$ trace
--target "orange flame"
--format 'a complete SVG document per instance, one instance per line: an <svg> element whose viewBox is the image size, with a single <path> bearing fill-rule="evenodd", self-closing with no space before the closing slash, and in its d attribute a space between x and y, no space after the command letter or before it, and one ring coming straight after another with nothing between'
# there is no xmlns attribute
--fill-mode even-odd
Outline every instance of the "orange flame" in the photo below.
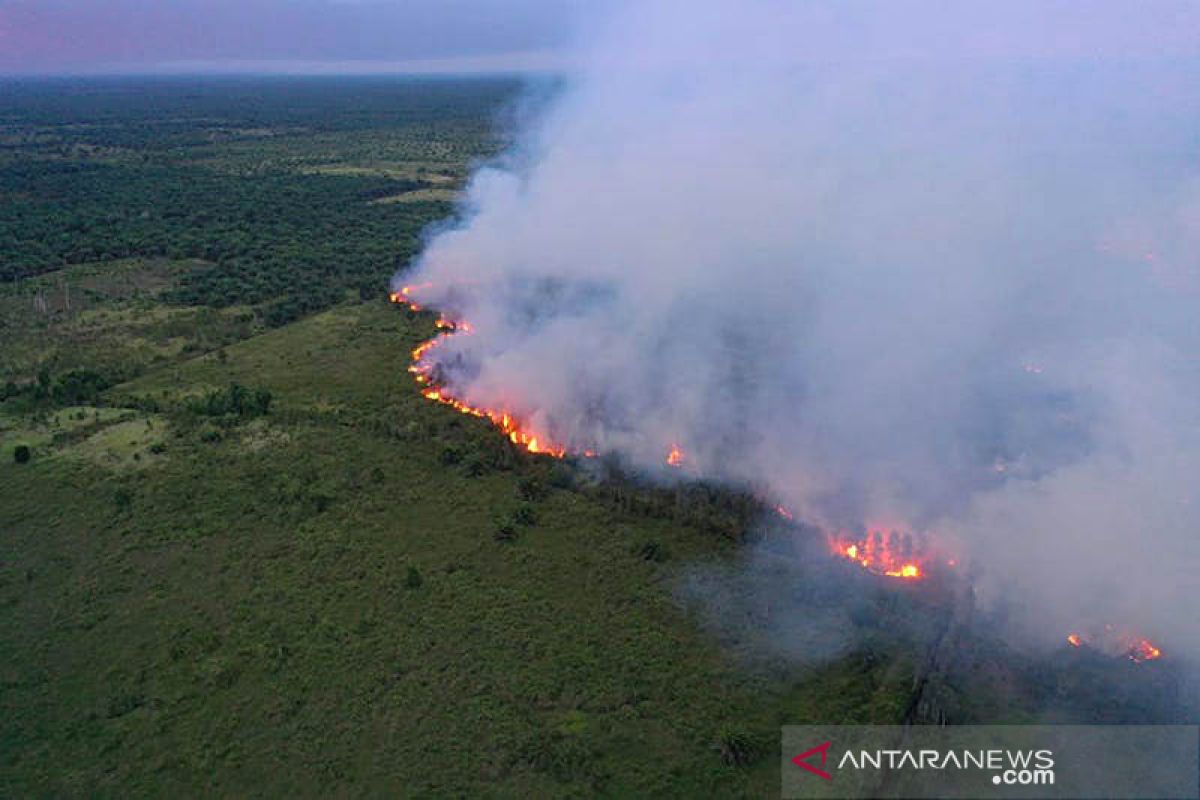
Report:
<svg viewBox="0 0 1200 800"><path fill-rule="evenodd" d="M1134 643L1129 649L1126 655L1135 663L1139 663L1160 658L1162 654L1160 649L1152 644L1149 640L1143 638Z"/></svg>
<svg viewBox="0 0 1200 800"><path fill-rule="evenodd" d="M1095 649L1114 657L1123 656L1136 663L1159 659L1163 655L1161 649L1146 638L1119 634L1113 625L1104 625L1104 631L1097 637L1076 633L1072 633L1067 636L1068 643L1075 648L1087 647Z"/></svg>
<svg viewBox="0 0 1200 800"><path fill-rule="evenodd" d="M433 285L428 282L416 285L408 285L401 287L399 291L394 291L389 293L389 298L392 303L406 305L413 311L419 311L423 308L412 299L411 293L422 288L429 288Z"/></svg>
<svg viewBox="0 0 1200 800"><path fill-rule="evenodd" d="M682 466L684 455L678 445L672 444L666 459L666 463L670 466L678 468Z"/></svg>
<svg viewBox="0 0 1200 800"><path fill-rule="evenodd" d="M433 365L426 360L430 352L442 343L447 336L457 334L469 334L474 331L468 322L439 317L434 323L440 334L415 347L411 353L411 362L407 370L413 374L418 385L425 387L421 391L422 397L448 406L466 415L487 419L504 433L510 441L531 453L549 455L560 459L568 453L565 447L552 441L546 436L531 430L507 411L474 406L452 395L444 388L433 383ZM428 282L420 285L404 287L389 294L390 301L418 312L422 307L410 296L413 291L431 286ZM593 451L584 450L585 457L594 455Z"/></svg>
<svg viewBox="0 0 1200 800"><path fill-rule="evenodd" d="M856 538L846 534L840 534L830 537L831 548L836 555L855 562L872 573L907 580L918 580L926 577L926 572L919 559L915 557L899 531L869 528L865 537Z"/></svg>

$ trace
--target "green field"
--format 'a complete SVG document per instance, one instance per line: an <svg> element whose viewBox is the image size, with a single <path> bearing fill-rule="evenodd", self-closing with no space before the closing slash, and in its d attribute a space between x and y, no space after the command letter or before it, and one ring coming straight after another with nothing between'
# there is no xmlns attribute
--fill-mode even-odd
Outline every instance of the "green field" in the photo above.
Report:
<svg viewBox="0 0 1200 800"><path fill-rule="evenodd" d="M0 636L5 645L3 733L8 793L166 792L200 788L220 792L390 789L552 794L573 791L763 794L776 780L774 759L757 759L753 769L727 765L720 755L721 736L737 734L769 754L774 726L803 714L867 720L897 714L912 676L904 664L848 662L782 676L746 671L687 615L672 591L676 574L699 561L732 558L734 545L693 526L622 510L602 495L578 490L569 468L513 452L485 424L420 399L403 367L410 345L432 332L432 323L379 301L341 307L165 369L108 390L115 407L63 409L43 426L7 428L4 449L20 440L35 446L30 464L0 464L7 553ZM157 398L162 408L232 382L268 387L275 401L266 417L193 420L184 412L120 411L121 402ZM497 520L523 507L535 513L512 542L496 539ZM647 541L670 557L646 558Z"/></svg>
<svg viewBox="0 0 1200 800"><path fill-rule="evenodd" d="M433 319L387 303L386 280L417 251L423 227L446 216L473 160L501 146L492 126L514 87L493 81L231 81L20 85L0 98L0 607L0 796L389 795L766 797L778 793L778 726L805 722L1012 721L1037 718L1052 700L1060 719L1136 719L1144 697L1108 690L1128 673L1100 663L1038 665L961 626L952 587L906 590L841 563L810 575L785 548L767 561L751 555L795 533L774 529L752 497L710 486L655 487L616 468L520 453L484 422L421 399L406 369L409 350L434 333Z"/></svg>

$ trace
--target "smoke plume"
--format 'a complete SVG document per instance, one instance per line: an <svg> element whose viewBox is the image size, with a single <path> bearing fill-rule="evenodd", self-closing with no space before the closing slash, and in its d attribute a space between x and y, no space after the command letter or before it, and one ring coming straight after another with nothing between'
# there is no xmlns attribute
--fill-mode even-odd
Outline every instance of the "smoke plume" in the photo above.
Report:
<svg viewBox="0 0 1200 800"><path fill-rule="evenodd" d="M513 152L474 174L457 224L432 237L414 272L402 276L419 301L471 322L473 332L448 338L433 356L441 383L476 406L506 409L569 449L618 454L652 474L671 474L664 458L677 445L685 474L752 488L811 524L835 531L879 523L924 533L977 574L980 595L1040 636L1059 642L1067 630L1113 622L1162 639L1165 648L1200 654L1200 616L1194 613L1200 563L1200 187L1195 151L1200 93L1192 32L1200 15L1186 4L1152 3L1127 19L1128 4L1020 2L1010 4L649 2L632 4L593 22L576 53L578 68L559 97L525 127Z"/></svg>

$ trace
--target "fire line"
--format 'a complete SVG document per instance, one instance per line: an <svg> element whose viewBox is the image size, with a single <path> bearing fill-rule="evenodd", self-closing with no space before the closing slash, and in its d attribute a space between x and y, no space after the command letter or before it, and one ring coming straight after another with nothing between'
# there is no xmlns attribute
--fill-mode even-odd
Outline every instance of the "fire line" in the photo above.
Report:
<svg viewBox="0 0 1200 800"><path fill-rule="evenodd" d="M531 453L561 458L569 455L566 446L535 430L507 410L486 408L472 405L452 394L449 390L434 381L434 367L426 358L450 335L470 335L474 330L468 322L439 316L435 322L438 333L412 350L408 371L413 374L423 397L450 407L461 413L488 420L505 434L512 443ZM927 575L919 560L903 556L896 533L870 529L865 537L854 537L844 534L832 535L829 540L834 554L855 562L868 571L883 576L911 581L923 579ZM1146 639L1138 639L1128 646L1125 654L1136 663L1160 658L1162 652ZM412 292L432 284L408 285L388 295L392 303L405 306L414 312L422 310L422 306L412 297ZM678 444L671 444L665 460L667 465L674 468L683 467L684 453ZM1078 634L1071 634L1067 639L1073 647L1081 647L1085 642ZM792 513L781 505L775 508L780 516L790 520L794 518ZM585 449L580 453L586 457L595 457L595 451Z"/></svg>
<svg viewBox="0 0 1200 800"><path fill-rule="evenodd" d="M434 366L425 359L450 335L474 333L470 323L439 316L434 323L438 331L436 336L418 345L411 353L411 362L408 369L420 386L422 397L449 406L466 415L487 419L504 433L512 443L532 453L561 459L570 454L591 458L596 456L595 450L585 449L572 453L566 446L551 439L548 435L537 432L511 412L503 409L491 409L472 405L454 395L445 387L434 383ZM432 287L431 282L415 285L407 285L388 294L390 301L416 312L424 309L412 296L413 291ZM684 455L679 446L672 444L666 459L667 465L678 468L682 466Z"/></svg>
<svg viewBox="0 0 1200 800"><path fill-rule="evenodd" d="M1121 634L1111 625L1106 625L1103 632L1095 636L1071 632L1066 638L1069 645L1074 648L1088 648L1114 656L1123 656L1138 664L1159 659L1163 656L1162 650L1146 638Z"/></svg>
<svg viewBox="0 0 1200 800"><path fill-rule="evenodd" d="M567 456L567 450L563 445L553 442L548 436L532 430L508 411L473 406L456 397L445 388L436 384L433 377L433 367L426 359L430 352L440 345L449 335L470 334L473 330L469 323L449 319L439 316L435 323L438 330L437 336L422 343L412 351L408 370L422 388L421 393L425 398L449 406L466 415L488 419L506 435L510 441L531 453L548 455L559 459ZM411 293L420 288L426 288L431 284L423 284L418 286L405 286L389 295L391 302L405 306L414 311L421 311L423 307L412 298Z"/></svg>

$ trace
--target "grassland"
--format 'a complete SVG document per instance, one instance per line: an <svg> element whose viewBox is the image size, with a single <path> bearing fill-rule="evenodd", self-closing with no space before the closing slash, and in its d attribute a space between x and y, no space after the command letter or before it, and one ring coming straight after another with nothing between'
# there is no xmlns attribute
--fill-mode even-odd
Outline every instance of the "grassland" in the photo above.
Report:
<svg viewBox="0 0 1200 800"><path fill-rule="evenodd" d="M911 664L862 661L862 654L785 675L746 669L689 615L676 598L678 576L698 563L732 558L734 545L687 524L629 513L590 493L554 487L533 503L520 498L523 481L548 479L552 463L511 453L508 465L475 471L445 461L446 449L489 451L499 437L478 422L420 399L403 368L408 347L432 331L430 321L375 301L338 308L167 368L108 390L104 409L63 409L51 435L5 434L34 443L30 464L0 463L7 560L0 595L0 640L5 643L3 737L5 794L88 794L397 792L410 793L764 795L776 780L774 727L799 718L894 719L911 688ZM128 400L156 396L163 406L233 380L266 386L276 398L271 414L252 422L202 423L120 407ZM537 519L514 542L495 539L496 519L522 505L534 507ZM736 733L760 754L746 767L725 763L720 742ZM669 559L646 558L647 540Z"/></svg>

